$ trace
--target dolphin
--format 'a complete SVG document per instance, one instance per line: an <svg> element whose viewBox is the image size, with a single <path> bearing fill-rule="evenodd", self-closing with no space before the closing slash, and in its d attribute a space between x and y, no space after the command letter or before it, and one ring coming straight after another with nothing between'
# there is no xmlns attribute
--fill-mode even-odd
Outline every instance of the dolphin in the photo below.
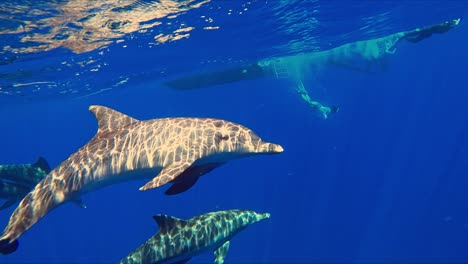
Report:
<svg viewBox="0 0 468 264"><path fill-rule="evenodd" d="M11 206L15 203L20 200L32 190L36 184L42 180L51 170L47 162L43 157L39 157L33 164L22 164L0 165L0 199L5 199L6 201L0 206L0 210L3 210Z"/></svg>
<svg viewBox="0 0 468 264"><path fill-rule="evenodd" d="M0 199L1 199L5 200L1 206L0 205L0 210L3 210L8 208L14 204L18 201L24 198L24 196L28 194L34 187L35 186L26 186L22 184L10 182L6 182L0 181Z"/></svg>
<svg viewBox="0 0 468 264"><path fill-rule="evenodd" d="M182 192L192 187L200 176L233 159L252 155L282 153L283 149L280 145L265 142L251 130L241 125L220 119L208 118L164 118L141 121L104 106L90 106L89 110L94 114L98 122L97 134L86 144L55 168L29 193L23 199L10 217L9 222L0 237L0 253L9 254L15 251L19 244L17 239L41 218L53 209L66 202L75 199L84 193L119 182L140 179L151 179L139 190L149 190L172 182L171 195Z"/></svg>
<svg viewBox="0 0 468 264"><path fill-rule="evenodd" d="M270 217L270 213L257 213L253 211L241 210L229 210L225 211L212 212L194 217L185 221L168 215L155 215L154 218L159 226L159 231L152 237L136 249L126 257L120 261L120 264L130 264L185 263L195 256L206 250L214 250L215 264L222 264L228 251L230 242L233 237L248 226L252 224Z"/></svg>
<svg viewBox="0 0 468 264"><path fill-rule="evenodd" d="M44 178L51 170L49 164L43 157L39 157L34 163L30 164L18 164L4 165L0 165L0 181L5 181L20 182L25 185L36 184Z"/></svg>

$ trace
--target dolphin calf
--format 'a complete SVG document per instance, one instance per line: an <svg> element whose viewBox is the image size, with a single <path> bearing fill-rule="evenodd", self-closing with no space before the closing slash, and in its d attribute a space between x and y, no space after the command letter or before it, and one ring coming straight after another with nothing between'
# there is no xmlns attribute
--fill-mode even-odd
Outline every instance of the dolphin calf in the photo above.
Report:
<svg viewBox="0 0 468 264"><path fill-rule="evenodd" d="M37 183L41 181L50 172L50 168L47 162L43 157L39 157L33 164L22 164L0 165L0 199L7 200L0 206L0 210L8 208L21 199L31 191Z"/></svg>
<svg viewBox="0 0 468 264"><path fill-rule="evenodd" d="M68 201L76 199L85 193L101 187L124 181L148 178L152 179L139 189L147 190L171 183L170 193L174 194L182 192L192 187L200 176L232 159L253 155L281 153L283 149L280 145L264 142L251 130L241 125L224 120L209 118L164 118L141 121L106 107L100 106L90 106L90 110L95 116L98 122L97 134L86 144L55 168L29 193L23 199L10 217L9 222L0 238L0 253L7 254L14 252L19 244L17 239L41 218L56 207Z"/></svg>
<svg viewBox="0 0 468 264"><path fill-rule="evenodd" d="M168 215L155 215L154 218L159 226L159 231L152 237L136 249L126 257L120 261L120 264L141 264L174 263L185 263L195 256L206 250L214 250L215 264L222 264L229 249L230 240L238 233L248 226L252 224L270 217L269 213L260 214L253 211L241 210L229 210L225 211L212 212L194 217L185 221Z"/></svg>

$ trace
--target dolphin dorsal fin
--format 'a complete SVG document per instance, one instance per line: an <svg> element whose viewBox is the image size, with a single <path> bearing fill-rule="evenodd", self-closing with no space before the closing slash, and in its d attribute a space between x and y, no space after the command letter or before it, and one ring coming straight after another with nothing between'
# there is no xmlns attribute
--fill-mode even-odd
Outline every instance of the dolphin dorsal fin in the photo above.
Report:
<svg viewBox="0 0 468 264"><path fill-rule="evenodd" d="M93 105L88 108L95 116L98 122L98 132L105 131L111 131L114 129L140 121L129 116L107 107L95 105Z"/></svg>
<svg viewBox="0 0 468 264"><path fill-rule="evenodd" d="M44 172L48 174L51 171L50 167L47 162L43 157L39 157L36 161L36 162L31 165L34 167L35 167L39 168L44 171Z"/></svg>
<svg viewBox="0 0 468 264"><path fill-rule="evenodd" d="M161 233L163 233L167 232L167 230L175 226L181 226L185 224L186 222L187 221L174 217L167 215L159 214L153 216L154 219L157 223L159 227Z"/></svg>

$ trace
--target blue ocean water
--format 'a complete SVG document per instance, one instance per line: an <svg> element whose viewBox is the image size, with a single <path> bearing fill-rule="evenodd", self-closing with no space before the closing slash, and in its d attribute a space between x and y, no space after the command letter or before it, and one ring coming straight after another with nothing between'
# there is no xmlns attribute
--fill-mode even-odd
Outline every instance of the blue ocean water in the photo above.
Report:
<svg viewBox="0 0 468 264"><path fill-rule="evenodd" d="M96 132L97 122L87 108L94 104L105 105L139 119L182 116L222 118L242 124L257 132L263 139L281 144L285 150L281 155L251 157L233 161L202 177L191 190L176 196L164 196L165 187L143 192L137 190L146 181L136 181L110 186L85 195L86 210L69 202L54 210L21 237L18 252L0 258L0 263L115 263L158 231L152 215L165 214L186 218L212 211L239 208L271 213L271 218L250 227L232 239L226 263L443 263L468 263L468 161L468 122L466 72L468 65L466 14L466 1L380 1L161 1L127 1L135 4L114 9L123 16L107 16L105 11L122 4L114 1L59 1L40 3L8 0L0 3L0 92L1 141L0 164L30 163L42 155L53 168L87 142ZM263 78L185 91L169 89L163 82L172 78L244 65L263 59L327 50L346 43L380 37L460 17L460 25L444 34L437 34L419 43L402 43L388 60L383 71L367 73L337 67L305 72L303 82L312 97L326 104L340 105L340 111L326 120L317 117L296 92L289 79ZM214 257L210 251L192 259L190 263L210 263ZM0 223L6 225L15 206L0 212Z"/></svg>

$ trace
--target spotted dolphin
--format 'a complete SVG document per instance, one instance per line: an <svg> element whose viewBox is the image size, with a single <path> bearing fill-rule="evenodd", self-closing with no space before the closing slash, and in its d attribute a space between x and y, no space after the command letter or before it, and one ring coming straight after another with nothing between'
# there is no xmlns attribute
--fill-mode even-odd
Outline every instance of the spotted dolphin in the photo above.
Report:
<svg viewBox="0 0 468 264"><path fill-rule="evenodd" d="M43 157L39 157L34 163L30 164L18 164L4 165L0 165L0 181L11 181L24 183L25 185L36 184L46 176L51 170L49 165L47 161Z"/></svg>
<svg viewBox="0 0 468 264"><path fill-rule="evenodd" d="M41 218L56 207L83 194L101 187L124 181L148 178L152 179L139 189L147 190L171 183L171 194L180 193L190 188L200 176L232 159L253 155L281 153L283 149L280 145L264 142L251 130L241 125L224 120L209 118L164 118L141 121L106 107L100 106L90 106L90 110L95 116L98 122L97 134L86 144L55 168L23 199L10 217L9 222L0 238L0 253L9 254L15 251L19 244L17 239Z"/></svg>
<svg viewBox="0 0 468 264"><path fill-rule="evenodd" d="M0 210L3 210L11 206L20 200L32 190L36 184L42 180L50 172L50 168L47 162L43 157L39 157L33 164L22 164L0 165L0 199L7 200L0 206Z"/></svg>
<svg viewBox="0 0 468 264"><path fill-rule="evenodd" d="M1 206L0 205L0 210L3 210L8 208L15 204L16 202L20 200L31 191L34 187L35 186L26 186L22 184L12 182L8 182L0 181L0 199L5 200Z"/></svg>
<svg viewBox="0 0 468 264"><path fill-rule="evenodd" d="M120 264L141 264L174 263L184 263L188 261L193 257L207 250L214 250L215 264L222 264L229 249L230 240L238 233L248 226L252 224L270 217L270 213L257 213L253 211L241 210L229 210L225 211L212 212L194 217L185 221L168 215L155 215L154 218L159 226L159 231L152 237L136 249L126 257L120 261Z"/></svg>

